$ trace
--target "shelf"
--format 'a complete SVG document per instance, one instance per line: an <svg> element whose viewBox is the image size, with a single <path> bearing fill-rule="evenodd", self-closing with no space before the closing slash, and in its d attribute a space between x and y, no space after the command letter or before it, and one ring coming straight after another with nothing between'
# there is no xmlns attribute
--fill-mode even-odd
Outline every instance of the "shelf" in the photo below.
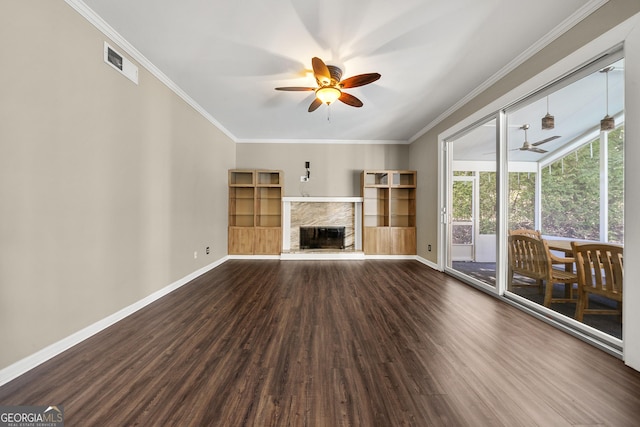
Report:
<svg viewBox="0 0 640 427"><path fill-rule="evenodd" d="M257 217L257 222L256 226L261 227L281 227L281 215L261 215Z"/></svg>
<svg viewBox="0 0 640 427"><path fill-rule="evenodd" d="M236 227L254 227L254 215L252 214L250 215L231 215L229 219L229 226Z"/></svg>
<svg viewBox="0 0 640 427"><path fill-rule="evenodd" d="M392 173L392 181L391 185L395 187L416 187L416 171L397 171Z"/></svg>
<svg viewBox="0 0 640 427"><path fill-rule="evenodd" d="M282 211L282 202L278 199L259 199L257 202L257 215L280 215Z"/></svg>
<svg viewBox="0 0 640 427"><path fill-rule="evenodd" d="M281 171L257 171L257 181L256 186L282 186L281 177Z"/></svg>
<svg viewBox="0 0 640 427"><path fill-rule="evenodd" d="M390 208L390 215L415 215L415 199L391 199Z"/></svg>
<svg viewBox="0 0 640 427"><path fill-rule="evenodd" d="M363 192L364 202L368 199L388 199L389 189L385 187L366 187Z"/></svg>
<svg viewBox="0 0 640 427"><path fill-rule="evenodd" d="M254 186L254 175L253 171L229 171L229 186Z"/></svg>
<svg viewBox="0 0 640 427"><path fill-rule="evenodd" d="M244 198L242 199L231 199L229 206L231 215L254 215L254 199L248 199Z"/></svg>
<svg viewBox="0 0 640 427"><path fill-rule="evenodd" d="M384 171L364 171L364 179L363 186L388 186L389 182L388 179L388 172Z"/></svg>
<svg viewBox="0 0 640 427"><path fill-rule="evenodd" d="M251 187L231 187L229 190L230 199L247 199L254 200L254 189Z"/></svg>
<svg viewBox="0 0 640 427"><path fill-rule="evenodd" d="M392 199L407 200L411 200L415 199L415 188L401 188L395 187L390 189L390 198Z"/></svg>
<svg viewBox="0 0 640 427"><path fill-rule="evenodd" d="M377 203L373 202L367 203L366 200L363 206L363 212L365 216L373 215L374 216L388 216L388 203Z"/></svg>
<svg viewBox="0 0 640 427"><path fill-rule="evenodd" d="M281 196L282 194L281 187L262 187L257 189L257 197L260 199L276 199L279 201L283 200Z"/></svg>
<svg viewBox="0 0 640 427"><path fill-rule="evenodd" d="M392 215L390 219L390 227L415 227L415 216L411 215Z"/></svg>
<svg viewBox="0 0 640 427"><path fill-rule="evenodd" d="M388 222L388 217L385 215L365 215L364 218L363 224L367 227L385 227L389 225Z"/></svg>

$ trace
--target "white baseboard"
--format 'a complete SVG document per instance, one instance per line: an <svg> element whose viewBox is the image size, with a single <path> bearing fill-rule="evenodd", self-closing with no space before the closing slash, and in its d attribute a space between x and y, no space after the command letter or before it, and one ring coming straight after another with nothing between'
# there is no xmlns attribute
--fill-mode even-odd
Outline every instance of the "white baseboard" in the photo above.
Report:
<svg viewBox="0 0 640 427"><path fill-rule="evenodd" d="M280 259L280 255L228 255L227 259L234 260L240 259L259 260L278 260Z"/></svg>
<svg viewBox="0 0 640 427"><path fill-rule="evenodd" d="M202 268L157 291L109 316L55 343L50 345L39 351L8 366L0 371L0 386L5 384L32 369L103 330L139 310L177 289L196 278L204 274L227 261L230 257L226 256Z"/></svg>
<svg viewBox="0 0 640 427"><path fill-rule="evenodd" d="M370 260L416 260L416 255L365 255L365 259Z"/></svg>
<svg viewBox="0 0 640 427"><path fill-rule="evenodd" d="M443 271L437 264L430 261L422 257L418 256L416 256L416 260L432 268L433 269L440 271Z"/></svg>

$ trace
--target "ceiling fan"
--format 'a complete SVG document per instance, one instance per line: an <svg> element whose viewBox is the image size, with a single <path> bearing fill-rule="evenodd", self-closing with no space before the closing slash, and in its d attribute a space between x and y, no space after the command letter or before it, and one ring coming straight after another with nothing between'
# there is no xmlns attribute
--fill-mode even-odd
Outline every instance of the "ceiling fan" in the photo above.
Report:
<svg viewBox="0 0 640 427"><path fill-rule="evenodd" d="M530 128L529 124L525 124L520 127L520 129L525 131L525 138L522 147L517 148L510 150L512 151L516 150L525 151L530 151L538 153L546 153L549 151L538 148L538 146L548 142L556 139L561 137L559 135L553 136L534 143L528 142L527 134L527 130Z"/></svg>
<svg viewBox="0 0 640 427"><path fill-rule="evenodd" d="M366 85L376 81L382 76L378 73L370 73L357 75L344 80L340 80L342 76L342 70L335 66L325 64L320 58L314 57L312 61L313 72L318 85L316 88L310 87L278 87L274 90L289 91L315 91L316 97L308 108L309 113L315 111L318 107L324 103L328 105L337 100L354 107L363 107L363 102L357 98L343 91L345 89L357 87Z"/></svg>

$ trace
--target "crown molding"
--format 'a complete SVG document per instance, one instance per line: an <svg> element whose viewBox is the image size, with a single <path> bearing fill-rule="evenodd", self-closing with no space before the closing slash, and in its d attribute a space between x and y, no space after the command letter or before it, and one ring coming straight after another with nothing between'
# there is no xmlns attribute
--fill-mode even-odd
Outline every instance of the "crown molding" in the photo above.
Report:
<svg viewBox="0 0 640 427"><path fill-rule="evenodd" d="M343 140L321 139L238 139L235 143L244 144L318 144L351 145L406 145L410 144L410 141L404 140Z"/></svg>

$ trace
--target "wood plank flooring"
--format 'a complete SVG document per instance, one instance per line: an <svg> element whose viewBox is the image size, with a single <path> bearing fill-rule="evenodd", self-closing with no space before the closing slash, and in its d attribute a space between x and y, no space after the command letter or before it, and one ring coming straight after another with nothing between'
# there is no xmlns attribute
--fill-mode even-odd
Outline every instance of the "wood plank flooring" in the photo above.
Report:
<svg viewBox="0 0 640 427"><path fill-rule="evenodd" d="M415 426L637 426L640 419L640 374L609 355L551 327L502 302L414 261L275 261L231 260L93 337L0 388L0 405L64 405L66 426Z"/></svg>

